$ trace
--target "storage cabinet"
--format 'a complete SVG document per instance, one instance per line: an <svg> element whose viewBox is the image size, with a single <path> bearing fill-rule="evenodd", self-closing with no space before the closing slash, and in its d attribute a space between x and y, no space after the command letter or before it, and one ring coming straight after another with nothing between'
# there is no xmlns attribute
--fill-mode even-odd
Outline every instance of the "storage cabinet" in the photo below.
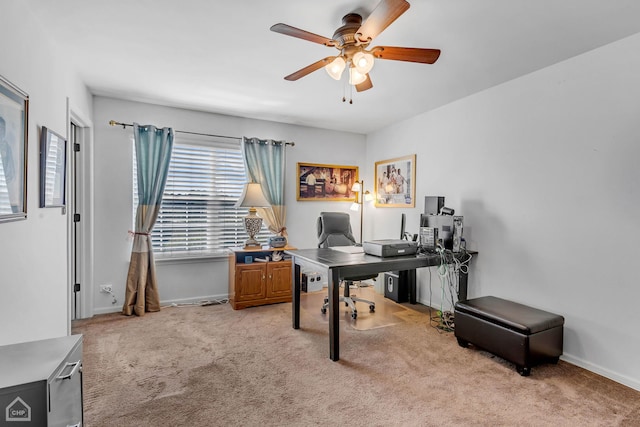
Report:
<svg viewBox="0 0 640 427"><path fill-rule="evenodd" d="M293 248L288 248L249 250L232 250L229 256L229 300L233 309L242 309L247 307L284 302L291 302L292 292L291 278L292 274L292 265L291 260L272 261L264 262L254 261L258 258L272 258L274 252ZM251 257L252 262L246 263L246 257Z"/></svg>
<svg viewBox="0 0 640 427"><path fill-rule="evenodd" d="M82 365L82 335L73 335L66 337L0 346L0 426L20 425L21 427L36 426L83 426Z"/></svg>

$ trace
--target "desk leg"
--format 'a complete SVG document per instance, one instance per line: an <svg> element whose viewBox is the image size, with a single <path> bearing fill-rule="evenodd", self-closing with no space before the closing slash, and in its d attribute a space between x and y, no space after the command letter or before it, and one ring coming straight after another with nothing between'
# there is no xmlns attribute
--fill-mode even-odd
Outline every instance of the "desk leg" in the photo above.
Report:
<svg viewBox="0 0 640 427"><path fill-rule="evenodd" d="M416 269L406 270L399 271L399 283L407 287L409 296L409 300L410 304L417 304L416 283Z"/></svg>
<svg viewBox="0 0 640 427"><path fill-rule="evenodd" d="M329 315L329 329L330 351L330 359L333 361L339 361L339 298L340 294L339 290L340 282L338 270L334 269L329 269L328 280Z"/></svg>
<svg viewBox="0 0 640 427"><path fill-rule="evenodd" d="M294 258L294 262L292 272L292 314L292 325L294 329L300 329L300 303L301 283L300 265L296 263Z"/></svg>
<svg viewBox="0 0 640 427"><path fill-rule="evenodd" d="M458 299L459 301L463 301L467 300L468 282L468 274L467 272L459 271L458 274Z"/></svg>

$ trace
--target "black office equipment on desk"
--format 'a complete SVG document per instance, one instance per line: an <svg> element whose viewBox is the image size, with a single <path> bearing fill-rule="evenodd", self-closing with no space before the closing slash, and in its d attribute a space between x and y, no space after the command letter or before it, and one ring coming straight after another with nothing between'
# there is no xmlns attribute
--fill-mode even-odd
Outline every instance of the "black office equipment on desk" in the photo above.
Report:
<svg viewBox="0 0 640 427"><path fill-rule="evenodd" d="M424 214L436 215L440 214L441 210L444 206L445 201L445 197L441 196L425 196L425 205Z"/></svg>
<svg viewBox="0 0 640 427"><path fill-rule="evenodd" d="M426 229L432 229L435 231L434 235L437 240L434 244L439 244L446 249L453 249L453 241L454 217L450 215L433 215L421 214L420 223L421 230L420 231L421 236L424 236L428 234ZM425 246L425 242L420 241L422 245Z"/></svg>
<svg viewBox="0 0 640 427"><path fill-rule="evenodd" d="M383 240L363 241L363 249L366 254L382 257L390 257L416 254L418 247L417 242L397 239L385 239Z"/></svg>

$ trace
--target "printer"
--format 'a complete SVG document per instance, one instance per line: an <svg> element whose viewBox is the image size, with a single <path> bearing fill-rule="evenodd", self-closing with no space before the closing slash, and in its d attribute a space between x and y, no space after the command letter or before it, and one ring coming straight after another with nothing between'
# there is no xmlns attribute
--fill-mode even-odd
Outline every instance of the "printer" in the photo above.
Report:
<svg viewBox="0 0 640 427"><path fill-rule="evenodd" d="M417 242L397 239L385 239L383 240L363 241L363 249L366 254L382 257L390 257L408 255L416 254L418 246Z"/></svg>

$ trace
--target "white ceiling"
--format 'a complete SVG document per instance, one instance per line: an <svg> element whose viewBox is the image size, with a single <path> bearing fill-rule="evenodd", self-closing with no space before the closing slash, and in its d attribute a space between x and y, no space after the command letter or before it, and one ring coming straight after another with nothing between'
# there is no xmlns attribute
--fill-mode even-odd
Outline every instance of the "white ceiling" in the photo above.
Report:
<svg viewBox="0 0 640 427"><path fill-rule="evenodd" d="M330 38L346 13L357 12L365 17L378 5L378 0L87 0L24 0L53 41L63 49L83 80L94 94L232 115L362 133L367 133L636 33L640 32L640 0L410 0L411 7L372 42L371 46L383 45L442 49L442 54L434 65L379 60L370 74L375 87L363 93L353 92L353 104L342 102L344 83L333 80L321 69L295 82L284 81L283 77L320 59L336 53L335 49L269 31L271 25L281 22Z"/></svg>

